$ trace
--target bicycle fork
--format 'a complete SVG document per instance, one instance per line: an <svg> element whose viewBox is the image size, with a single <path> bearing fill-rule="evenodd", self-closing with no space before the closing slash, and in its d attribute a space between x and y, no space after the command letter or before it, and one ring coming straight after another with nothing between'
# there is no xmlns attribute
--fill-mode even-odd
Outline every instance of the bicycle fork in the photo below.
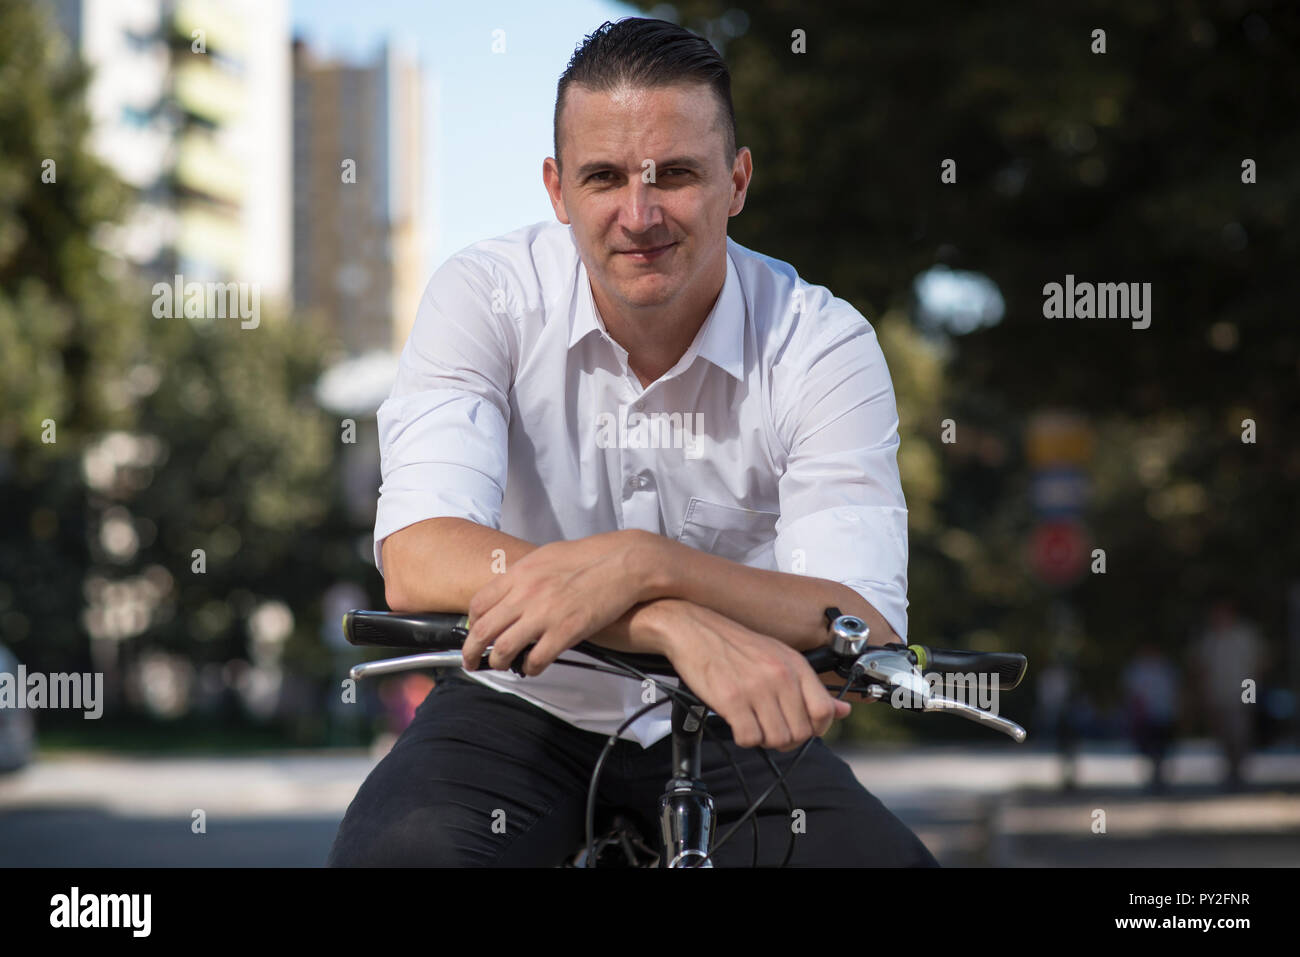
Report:
<svg viewBox="0 0 1300 957"><path fill-rule="evenodd" d="M715 821L713 801L701 777L701 751L706 709L700 705L689 706L676 696L673 701L671 723L673 776L669 781L659 803L661 828L667 868L714 867L709 853L714 834Z"/></svg>

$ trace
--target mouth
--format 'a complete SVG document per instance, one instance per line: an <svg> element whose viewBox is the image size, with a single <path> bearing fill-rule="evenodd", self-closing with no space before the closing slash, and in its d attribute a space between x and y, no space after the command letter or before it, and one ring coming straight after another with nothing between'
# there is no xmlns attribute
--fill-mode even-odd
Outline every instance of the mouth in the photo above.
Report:
<svg viewBox="0 0 1300 957"><path fill-rule="evenodd" d="M616 253L636 262L650 262L656 260L676 246L675 242L660 246L622 251Z"/></svg>

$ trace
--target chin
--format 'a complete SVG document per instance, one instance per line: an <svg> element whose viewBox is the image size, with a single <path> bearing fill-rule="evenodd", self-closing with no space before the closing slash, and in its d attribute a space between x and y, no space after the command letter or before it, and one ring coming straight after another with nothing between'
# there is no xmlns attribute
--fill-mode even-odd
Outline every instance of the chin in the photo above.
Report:
<svg viewBox="0 0 1300 957"><path fill-rule="evenodd" d="M638 306L650 306L659 305L671 301L679 291L678 284L665 276L649 282L644 280L620 284L620 290L626 302Z"/></svg>

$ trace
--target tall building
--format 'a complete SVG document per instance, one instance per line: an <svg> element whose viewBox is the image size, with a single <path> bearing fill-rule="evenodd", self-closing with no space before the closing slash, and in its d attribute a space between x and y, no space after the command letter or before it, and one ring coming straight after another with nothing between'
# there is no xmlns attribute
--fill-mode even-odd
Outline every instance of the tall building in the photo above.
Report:
<svg viewBox="0 0 1300 957"><path fill-rule="evenodd" d="M150 276L185 275L185 279L259 283L263 304L276 299L287 305L291 289L290 51L287 0L52 0L56 23L92 70L87 102L93 120L92 149L139 193L136 208L112 241L119 252Z"/></svg>
<svg viewBox="0 0 1300 957"><path fill-rule="evenodd" d="M413 54L386 43L371 63L358 65L319 60L303 41L294 41L293 66L294 258L293 285L296 308L322 315L351 355L398 348L406 339L426 280L423 247L423 163L421 72Z"/></svg>

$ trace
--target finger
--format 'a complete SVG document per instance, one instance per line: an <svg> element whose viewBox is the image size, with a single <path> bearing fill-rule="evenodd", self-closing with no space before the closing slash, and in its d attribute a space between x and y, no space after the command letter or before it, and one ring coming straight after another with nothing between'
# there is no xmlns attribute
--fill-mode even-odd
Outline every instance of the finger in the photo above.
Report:
<svg viewBox="0 0 1300 957"><path fill-rule="evenodd" d="M554 663L558 656L577 643L577 635L571 630L559 630L552 628L543 633L529 653L524 668L525 674L529 676L540 674L545 668Z"/></svg>
<svg viewBox="0 0 1300 957"><path fill-rule="evenodd" d="M524 618L520 618L506 629L494 640L489 658L489 666L496 670L507 670L519 653L536 640L540 629L537 624Z"/></svg>
<svg viewBox="0 0 1300 957"><path fill-rule="evenodd" d="M519 618L519 613L503 603L497 603L485 615L470 625L467 637L462 647L466 670L475 670L486 648L497 640L502 632Z"/></svg>
<svg viewBox="0 0 1300 957"><path fill-rule="evenodd" d="M785 718L782 706L779 700L780 692L776 695L770 695L759 701L754 709L759 721L762 732L761 747L783 750L788 749L791 733Z"/></svg>
<svg viewBox="0 0 1300 957"><path fill-rule="evenodd" d="M742 705L737 708L731 709L732 713L726 714L720 712L731 728L733 739L738 747L751 748L760 746L763 739L759 720L753 710L747 705Z"/></svg>
<svg viewBox="0 0 1300 957"><path fill-rule="evenodd" d="M803 676L801 687L809 717L812 722L815 735L820 738L828 731L834 720L847 716L851 709L847 701L838 701L829 693L816 674L808 673Z"/></svg>
<svg viewBox="0 0 1300 957"><path fill-rule="evenodd" d="M821 737L829 728L838 710L834 705L834 700L815 674L802 674L799 688L814 736Z"/></svg>
<svg viewBox="0 0 1300 957"><path fill-rule="evenodd" d="M802 686L802 674L784 683L778 694L778 704L786 727L791 737L787 742L776 748L781 751L790 750L812 737L815 732L809 716ZM805 667L804 671L811 670Z"/></svg>
<svg viewBox="0 0 1300 957"><path fill-rule="evenodd" d="M462 667L469 671L473 671L477 669L481 658L483 649L486 645L486 641L475 632L472 627L462 645Z"/></svg>

